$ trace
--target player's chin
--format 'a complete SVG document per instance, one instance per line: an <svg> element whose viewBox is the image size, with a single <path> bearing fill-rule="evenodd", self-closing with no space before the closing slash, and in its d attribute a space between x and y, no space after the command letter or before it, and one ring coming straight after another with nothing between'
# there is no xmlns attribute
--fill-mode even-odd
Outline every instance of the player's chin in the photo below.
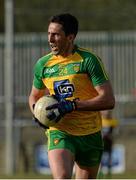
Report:
<svg viewBox="0 0 136 180"><path fill-rule="evenodd" d="M53 55L58 55L60 53L58 52L60 51L56 50L51 49Z"/></svg>
<svg viewBox="0 0 136 180"><path fill-rule="evenodd" d="M60 53L57 51L52 51L53 56L54 55L58 55Z"/></svg>

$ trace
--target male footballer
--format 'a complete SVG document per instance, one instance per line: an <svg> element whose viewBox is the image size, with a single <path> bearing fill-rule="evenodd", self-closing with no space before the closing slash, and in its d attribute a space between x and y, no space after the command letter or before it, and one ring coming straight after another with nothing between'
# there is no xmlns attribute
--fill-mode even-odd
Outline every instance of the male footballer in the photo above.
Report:
<svg viewBox="0 0 136 180"><path fill-rule="evenodd" d="M56 121L55 126L51 127L47 130L48 138L48 154L49 162L53 177L59 179L68 179L72 178L73 165L75 164L75 179L94 179L96 178L103 150L103 143L101 134L102 122L100 112L102 110L113 109L115 104L115 100L110 82L103 65L101 59L91 52L76 45L74 41L78 32L78 20L73 15L66 13L63 14L55 15L50 18L48 28L48 40L51 51L50 53L40 58L35 65L34 70L34 76L32 88L29 98L29 103L32 113L35 104L40 97L44 96L47 89L51 95L54 95L58 101L58 103L47 107L47 110L51 110L47 116L52 121ZM53 110L54 108L58 108L59 116L55 114Z"/></svg>

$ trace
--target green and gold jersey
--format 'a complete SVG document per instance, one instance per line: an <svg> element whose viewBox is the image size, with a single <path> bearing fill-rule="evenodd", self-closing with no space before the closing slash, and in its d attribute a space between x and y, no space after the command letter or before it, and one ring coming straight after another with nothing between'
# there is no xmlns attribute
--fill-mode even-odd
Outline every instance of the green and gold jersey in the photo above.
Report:
<svg viewBox="0 0 136 180"><path fill-rule="evenodd" d="M79 98L80 100L84 100L93 98L98 95L94 87L102 84L109 79L108 78L102 63L100 59L92 53L84 49L80 48L76 46L73 54L68 56L69 57L56 56L51 53L39 59L36 64L34 70L34 79L33 83L36 88L41 89L45 88L45 85L49 90L50 94L54 94L60 98L64 98L72 100L72 99ZM73 111L72 113L66 114L62 120L54 127L50 127L50 129L58 129L74 135L85 135L89 134L94 133L100 130L102 125L100 113L96 111Z"/></svg>

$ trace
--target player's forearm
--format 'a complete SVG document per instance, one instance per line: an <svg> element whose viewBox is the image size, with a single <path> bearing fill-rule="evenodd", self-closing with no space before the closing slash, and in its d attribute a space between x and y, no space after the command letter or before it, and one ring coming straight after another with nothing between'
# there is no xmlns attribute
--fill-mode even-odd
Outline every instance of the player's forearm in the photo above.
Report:
<svg viewBox="0 0 136 180"><path fill-rule="evenodd" d="M78 110L93 111L99 111L109 109L113 109L115 104L115 100L114 97L107 98L96 96L98 97L92 98L94 99L84 100L78 100L76 101L77 109Z"/></svg>
<svg viewBox="0 0 136 180"><path fill-rule="evenodd" d="M33 86L32 85L32 89L29 97L29 104L31 112L33 113L33 106L37 101L39 98L45 95L46 92L47 94L46 89L38 89Z"/></svg>
<svg viewBox="0 0 136 180"><path fill-rule="evenodd" d="M32 113L33 113L33 106L36 102L36 98L34 96L30 95L29 98L29 106Z"/></svg>

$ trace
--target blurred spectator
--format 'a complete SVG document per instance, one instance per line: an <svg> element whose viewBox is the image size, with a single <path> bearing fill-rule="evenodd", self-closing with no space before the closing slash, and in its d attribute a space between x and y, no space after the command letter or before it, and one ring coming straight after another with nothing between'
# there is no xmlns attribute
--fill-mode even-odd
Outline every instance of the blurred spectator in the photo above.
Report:
<svg viewBox="0 0 136 180"><path fill-rule="evenodd" d="M107 155L107 159L106 163L107 169L107 174L110 175L111 175L112 159L112 149L114 141L114 128L117 127L118 123L118 121L112 117L112 112L111 110L107 110L105 111L101 111L102 119L102 132L104 144L104 153L102 154L106 153ZM102 157L101 169L103 172L103 159Z"/></svg>

